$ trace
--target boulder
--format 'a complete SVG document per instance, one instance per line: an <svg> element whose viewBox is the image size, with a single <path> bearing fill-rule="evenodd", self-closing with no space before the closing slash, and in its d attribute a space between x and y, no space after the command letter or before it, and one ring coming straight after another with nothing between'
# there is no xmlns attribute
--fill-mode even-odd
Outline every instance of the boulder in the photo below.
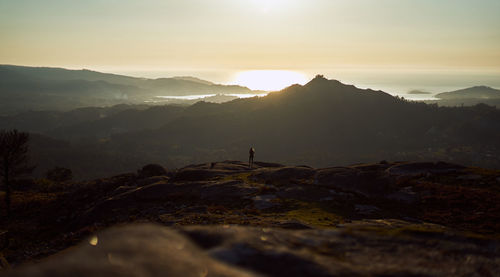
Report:
<svg viewBox="0 0 500 277"><path fill-rule="evenodd" d="M315 170L309 167L284 167L280 168L270 168L258 169L252 174L252 178L259 180L263 180L269 182L286 182L291 180L295 180L306 179L311 177L315 174Z"/></svg>
<svg viewBox="0 0 500 277"><path fill-rule="evenodd" d="M385 174L384 171L360 170L355 168L337 167L318 170L316 175L314 185L325 186L336 191L355 193L367 197L381 197L395 191L394 180Z"/></svg>
<svg viewBox="0 0 500 277"><path fill-rule="evenodd" d="M272 201L276 199L276 195L268 194L270 195L258 195L252 198L254 207L259 210L267 209L273 207L277 205Z"/></svg>
<svg viewBox="0 0 500 277"><path fill-rule="evenodd" d="M167 171L166 170L163 166L156 164L148 164L138 171L138 177L140 178L144 178L156 176L162 176L167 175Z"/></svg>
<svg viewBox="0 0 500 277"><path fill-rule="evenodd" d="M198 191L200 195L200 199L211 202L216 203L225 203L230 204L234 206L238 206L242 204L242 201L251 195L253 195L258 192L258 188L250 185L238 180L234 180L232 181L218 181L206 182L198 187Z"/></svg>
<svg viewBox="0 0 500 277"><path fill-rule="evenodd" d="M411 204L415 203L418 199L418 194L413 191L412 187L405 187L403 188L402 188L398 191L387 195L386 198L389 200L391 200L399 202L406 204Z"/></svg>
<svg viewBox="0 0 500 277"><path fill-rule="evenodd" d="M380 208L377 207L372 205L364 205L356 204L355 207L355 212L361 215L374 215L380 212Z"/></svg>
<svg viewBox="0 0 500 277"><path fill-rule="evenodd" d="M232 171L236 172L241 171L248 171L249 167L248 163L243 162L239 161L222 161L220 162L214 162L201 164L189 165L181 169L181 170L192 169L211 169L228 171Z"/></svg>
<svg viewBox="0 0 500 277"><path fill-rule="evenodd" d="M173 230L151 225L134 225L118 228L114 228L91 237L77 247L63 253L47 259L42 263L24 267L17 270L8 272L5 276L45 276L49 277L76 276L110 277L117 276L190 276L194 277L205 276L258 276L243 269L226 264L211 257L185 236Z"/></svg>
<svg viewBox="0 0 500 277"><path fill-rule="evenodd" d="M256 165L260 167L275 168L280 167L284 167L284 165L276 163L265 162L257 161L253 163L255 164L253 165Z"/></svg>
<svg viewBox="0 0 500 277"><path fill-rule="evenodd" d="M461 170L465 168L464 166L443 162L407 162L409 163L404 163L392 166L386 170L389 174L394 175L401 175L410 176L430 174L434 174L454 172Z"/></svg>
<svg viewBox="0 0 500 277"><path fill-rule="evenodd" d="M119 195L126 192L137 189L137 187L133 186L119 186L114 190L112 195L115 196Z"/></svg>
<svg viewBox="0 0 500 277"><path fill-rule="evenodd" d="M139 188L140 187L148 185L155 183L161 182L165 183L169 181L170 178L166 176L151 176L153 177L148 177L144 179L137 180L136 184Z"/></svg>
<svg viewBox="0 0 500 277"><path fill-rule="evenodd" d="M234 172L223 170L198 169L192 168L186 168L178 171L175 175L173 179L173 181L179 182L180 181L196 181L213 179L213 178L225 176L229 174L232 174Z"/></svg>

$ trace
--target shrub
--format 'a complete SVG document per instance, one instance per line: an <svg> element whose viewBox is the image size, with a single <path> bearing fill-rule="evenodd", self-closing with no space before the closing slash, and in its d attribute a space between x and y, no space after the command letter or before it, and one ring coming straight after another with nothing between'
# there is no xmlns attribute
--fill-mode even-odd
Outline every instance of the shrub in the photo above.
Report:
<svg viewBox="0 0 500 277"><path fill-rule="evenodd" d="M63 182L72 180L72 171L69 169L60 167L56 167L46 172L46 179L47 179L54 182Z"/></svg>
<svg viewBox="0 0 500 277"><path fill-rule="evenodd" d="M167 174L167 172L163 166L156 164L148 164L138 171L138 174L139 178L144 178L156 176L163 176Z"/></svg>

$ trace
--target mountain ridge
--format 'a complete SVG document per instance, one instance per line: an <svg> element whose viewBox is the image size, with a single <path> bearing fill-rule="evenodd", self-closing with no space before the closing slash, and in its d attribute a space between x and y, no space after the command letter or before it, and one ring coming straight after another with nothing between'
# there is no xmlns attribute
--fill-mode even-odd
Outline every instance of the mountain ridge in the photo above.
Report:
<svg viewBox="0 0 500 277"><path fill-rule="evenodd" d="M30 76L29 74L37 76L41 79L50 80L79 80L102 81L106 81L110 83L117 82L120 84L124 82L129 85L136 85L142 81L156 81L175 80L206 85L238 87L244 89L249 89L245 87L237 85L226 85L218 84L192 76L182 76L166 77L152 78L136 77L125 75L112 73L102 72L94 70L84 69L69 69L61 67L40 67L24 66L5 64L0 64L0 69L12 71L25 76Z"/></svg>
<svg viewBox="0 0 500 277"><path fill-rule="evenodd" d="M17 66L11 65L0 65L0 109L3 114L12 114L24 111L35 110L51 110L66 111L78 108L92 106L110 106L118 104L144 104L146 100L151 104L162 101L156 96L177 96L215 94L236 94L255 93L244 86L215 84L203 80L184 78L160 78L154 79L140 78L88 70L70 70L62 68Z"/></svg>
<svg viewBox="0 0 500 277"><path fill-rule="evenodd" d="M485 99L500 99L500 90L492 88L488 86L480 85L454 91L441 93L437 94L436 97L442 99L472 99L476 98Z"/></svg>
<svg viewBox="0 0 500 277"><path fill-rule="evenodd" d="M408 101L377 90L362 89L323 77L314 79L306 85L293 85L281 91L271 93L267 96L235 100L220 104L200 102L190 106L161 106L157 108L138 106L124 106L125 110L90 110L82 117L61 113L27 113L16 116L0 117L0 128L17 128L23 131L39 132L43 135L69 142L69 146L59 151L55 142L52 147L41 149L43 144L36 144L34 159L38 161L49 158L54 166L70 164L78 178L95 178L107 173L115 174L138 165L146 160L171 166L214 160L237 160L251 146L256 147L258 157L287 164L307 164L318 167L334 163L347 164L358 162L371 162L383 159L400 160L445 159L465 164L494 168L500 167L500 125L500 110L486 105L458 108L449 108ZM93 164L88 162L91 153L102 156L101 162ZM112 156L120 157L124 162L120 167L113 168ZM81 158L71 159L64 151ZM60 125L54 118L65 118ZM39 168L39 174L48 168Z"/></svg>

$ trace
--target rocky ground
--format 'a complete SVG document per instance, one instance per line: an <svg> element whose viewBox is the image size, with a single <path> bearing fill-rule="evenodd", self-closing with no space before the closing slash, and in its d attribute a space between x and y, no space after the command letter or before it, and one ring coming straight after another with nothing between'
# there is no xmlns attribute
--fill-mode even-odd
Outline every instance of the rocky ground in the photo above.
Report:
<svg viewBox="0 0 500 277"><path fill-rule="evenodd" d="M8 275L66 276L77 267L84 275L171 276L347 276L499 276L500 254L500 171L466 167L444 163L385 162L319 169L302 166L288 166L260 162L252 169L237 160L188 166L174 171L165 171L155 166L148 166L138 172L90 182L53 185L43 191L28 189L14 194L14 219L4 224L6 231L0 237L5 243L2 260L3 268L14 267L14 271L4 271ZM109 226L130 224L104 231Z"/></svg>

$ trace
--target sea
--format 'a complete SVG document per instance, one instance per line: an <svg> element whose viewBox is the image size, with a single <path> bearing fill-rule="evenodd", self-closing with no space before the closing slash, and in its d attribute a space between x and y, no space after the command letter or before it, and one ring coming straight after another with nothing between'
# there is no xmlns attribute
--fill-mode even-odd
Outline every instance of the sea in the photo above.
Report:
<svg viewBox="0 0 500 277"><path fill-rule="evenodd" d="M403 97L410 100L434 100L437 93L447 92L475 86L489 86L500 90L500 69L483 69L479 70L466 68L462 69L458 68L448 69L417 69L379 68L362 69L352 68L330 68L329 67L310 70L297 70L309 80L318 74L322 74L329 79L334 79L346 84L350 84L363 89L367 89L380 90L395 96ZM120 73L133 76L151 78L182 76L191 76L221 84L234 85L234 77L240 71L215 70L188 70L178 71L174 70L129 72L120 72ZM191 100L214 96L214 94L207 94L203 95L171 96L158 96L161 98L182 99ZM264 94L248 93L250 94L230 94L233 96L243 98L266 95ZM425 94L410 94L409 92L416 90L427 93Z"/></svg>

